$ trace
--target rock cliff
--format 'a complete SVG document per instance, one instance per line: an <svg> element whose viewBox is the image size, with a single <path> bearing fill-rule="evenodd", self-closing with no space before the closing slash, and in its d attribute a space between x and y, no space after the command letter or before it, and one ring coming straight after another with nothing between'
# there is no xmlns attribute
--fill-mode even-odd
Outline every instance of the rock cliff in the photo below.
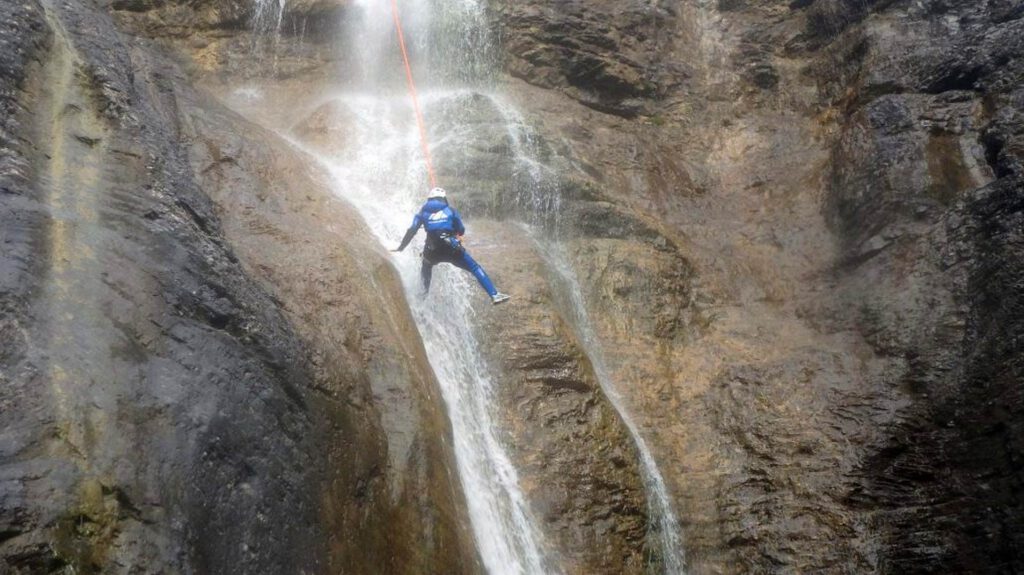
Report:
<svg viewBox="0 0 1024 575"><path fill-rule="evenodd" d="M651 449L679 519L688 572L1014 572L1024 569L1020 494L1024 395L1024 5L1014 0L657 0L490 0L487 13L501 63L492 91L472 91L428 111L434 137L455 125L469 137L435 143L439 174L473 227L469 246L515 299L496 313L478 306L474 328L497 378L496 411L523 489L558 566L572 573L650 572L663 567L636 445L599 380L598 366ZM353 7L345 0L309 0L268 7L215 0L197 2L0 0L0 236L0 565L14 572L480 572L451 450L445 409L393 268L361 222L331 191L318 166L277 133L327 155L349 146L346 113L321 97L356 74L344 33ZM264 98L248 101L256 83Z"/></svg>
<svg viewBox="0 0 1024 575"><path fill-rule="evenodd" d="M574 261L616 376L651 435L680 507L693 572L805 571L1000 572L1019 569L1018 475L1012 470L1020 456L1020 287L1022 14L1020 3L720 1L715 3L496 3L496 24L502 31L512 92L563 160L563 175L582 181L618 210L644 214L660 222L658 246L675 246L680 262L636 252L649 239L634 231L611 243L576 233ZM619 216L599 229L623 229Z"/></svg>
<svg viewBox="0 0 1024 575"><path fill-rule="evenodd" d="M4 573L73 572L475 572L478 566L447 441L449 426L395 275L366 232L327 192L319 175L286 145L189 87L190 79L167 50L118 26L109 13L146 7L5 1L3 29L2 254L2 315L0 553Z"/></svg>

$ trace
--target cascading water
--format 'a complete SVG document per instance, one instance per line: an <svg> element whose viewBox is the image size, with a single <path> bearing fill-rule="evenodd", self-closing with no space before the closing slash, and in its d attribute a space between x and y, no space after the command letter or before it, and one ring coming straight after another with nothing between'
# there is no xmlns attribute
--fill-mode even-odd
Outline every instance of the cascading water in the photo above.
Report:
<svg viewBox="0 0 1024 575"><path fill-rule="evenodd" d="M501 105L502 116L506 119L517 179L514 183L518 201L533 218L528 227L537 244L538 250L561 285L577 336L594 369L600 387L622 419L636 444L640 457L649 510L660 545L665 572L672 574L683 573L685 565L680 526L674 512L664 479L636 423L631 417L606 365L602 348L592 325L577 276L569 262L565 244L561 236L560 205L561 197L556 186L549 181L554 175L546 165L537 160L537 138L518 112L510 105Z"/></svg>
<svg viewBox="0 0 1024 575"><path fill-rule="evenodd" d="M257 0L254 8L252 29L256 34L269 33L277 33L280 28L286 3L286 0Z"/></svg>
<svg viewBox="0 0 1024 575"><path fill-rule="evenodd" d="M276 49L282 23L287 0L256 0L253 7L252 24L253 35L252 40L252 50L257 57L261 57L267 49L269 43L269 50L276 58Z"/></svg>
<svg viewBox="0 0 1024 575"><path fill-rule="evenodd" d="M499 439L491 411L494 404L492 382L472 330L473 312L468 302L483 295L467 276L438 269L430 296L421 295L418 258L411 248L395 258L418 327L447 404L453 432L457 462L475 537L487 570L492 573L556 573L557 567L545 559L540 535L519 486L516 471ZM334 98L334 104L345 110L353 146L330 158L318 156L337 182L339 194L353 205L385 246L395 247L423 200L426 179L408 95L400 87L394 56L395 42L387 3L378 0L359 0L363 18L354 22L350 35L359 62L359 85ZM480 52L457 46L470 35L459 32L460 28L482 29L482 10L473 2L446 3L439 23L426 2L402 2L402 16L415 54L430 54L432 30L441 30L450 41L446 61L462 65L417 69L421 75L454 84L470 82L479 65ZM435 87L424 93L423 104L428 111L467 94L460 90L440 90ZM459 140L458 126L435 134L437 141Z"/></svg>
<svg viewBox="0 0 1024 575"><path fill-rule="evenodd" d="M440 266L428 297L420 293L418 256L410 249L395 258L412 310L445 400L452 425L458 469L480 555L490 573L555 573L559 568L556 561L546 556L542 534L518 485L517 473L499 437L492 411L495 404L492 379L473 332L474 313L468 302L483 296L469 275ZM419 148L411 103L404 89L389 6L385 0L355 0L363 18L353 18L348 34L352 64L346 91L331 97L332 105L344 111L346 136L350 144L325 156L293 140L321 162L337 183L338 194L353 205L384 246L395 247L424 198L427 177ZM537 158L537 141L516 109L490 91L495 68L484 10L477 0L406 0L400 3L416 75L424 89L422 102L430 127L433 150L458 150L471 141L478 126L461 118L468 107L483 108L506 135L510 157L501 159L510 169L501 176L510 192L502 201L511 202L539 228L557 229L561 198L549 168ZM662 477L636 425L627 414L606 368L575 277L558 242L540 250L565 289L580 341L593 365L601 387L631 433L640 453L652 526L660 541L661 563L667 573L683 573L683 556L679 530ZM283 8L284 0L260 0Z"/></svg>
<svg viewBox="0 0 1024 575"><path fill-rule="evenodd" d="M624 407L624 399L618 391L605 362L602 347L595 333L587 311L581 288L567 256L564 244L545 242L549 247L541 251L550 269L556 273L568 300L577 334L592 366L602 390L617 411L633 438L641 459L641 465L650 514L656 524L655 529L661 548L666 573L681 574L685 568L680 526L673 510L667 488L650 450L637 425Z"/></svg>
<svg viewBox="0 0 1024 575"><path fill-rule="evenodd" d="M421 295L418 258L411 248L395 258L416 321L442 391L452 424L456 457L474 532L485 565L490 573L546 573L556 571L543 557L541 540L518 484L516 472L499 440L491 412L493 390L491 380L472 330L473 312L468 302L481 296L476 285L463 274L437 270L430 296ZM389 97L348 95L334 100L352 114L355 145L344 159L319 157L334 178L340 194L354 206L384 246L396 246L416 211L422 203L425 178L423 165L413 161L418 149L416 130L409 125L410 109L403 95ZM429 106L455 94L429 93L424 102Z"/></svg>

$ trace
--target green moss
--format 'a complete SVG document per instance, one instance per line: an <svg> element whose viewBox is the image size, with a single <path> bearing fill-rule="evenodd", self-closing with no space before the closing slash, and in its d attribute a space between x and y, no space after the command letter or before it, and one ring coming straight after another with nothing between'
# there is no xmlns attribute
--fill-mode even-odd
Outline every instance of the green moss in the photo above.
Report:
<svg viewBox="0 0 1024 575"><path fill-rule="evenodd" d="M119 506L116 500L98 479L85 479L79 486L79 501L77 506L66 511L58 522L53 534L52 548L55 560L66 566L74 573L99 573L103 571L109 549L116 533L116 527Z"/></svg>

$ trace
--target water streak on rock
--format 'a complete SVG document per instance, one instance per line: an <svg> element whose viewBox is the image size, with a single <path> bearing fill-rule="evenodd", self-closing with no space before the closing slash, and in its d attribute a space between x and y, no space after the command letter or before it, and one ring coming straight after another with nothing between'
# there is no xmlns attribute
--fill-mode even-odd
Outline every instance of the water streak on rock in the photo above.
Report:
<svg viewBox="0 0 1024 575"><path fill-rule="evenodd" d="M438 270L430 298L424 297L419 286L419 257L411 249L395 258L414 316L446 401L452 423L456 455L473 527L485 566L492 573L552 573L556 568L545 561L540 534L518 484L517 473L501 442L493 415L493 383L471 327L474 321L469 302L479 295L465 275ZM354 206L385 247L397 245L413 214L422 202L423 167L410 160L418 150L415 128L404 121L410 112L404 99L348 96L334 100L354 117L358 145L352 147L351 154L340 159L317 156L336 180L338 194ZM427 107L441 99L458 97L459 93L426 93ZM403 171L394 168L401 165L411 166Z"/></svg>
<svg viewBox="0 0 1024 575"><path fill-rule="evenodd" d="M507 120L514 158L517 168L517 202L526 207L533 223L554 234L556 241L552 241L536 228L532 234L538 246L538 252L542 254L567 296L570 317L604 394L609 400L630 432L640 455L650 514L656 524L652 527L659 541L665 573L684 573L685 563L680 524L675 515L668 490L654 458L637 425L628 412L624 399L617 389L610 372L606 366L600 342L591 323L576 274L569 262L564 245L558 241L561 199L557 186L551 181L554 175L550 169L534 157L537 149L537 137L514 108L506 104L499 107Z"/></svg>

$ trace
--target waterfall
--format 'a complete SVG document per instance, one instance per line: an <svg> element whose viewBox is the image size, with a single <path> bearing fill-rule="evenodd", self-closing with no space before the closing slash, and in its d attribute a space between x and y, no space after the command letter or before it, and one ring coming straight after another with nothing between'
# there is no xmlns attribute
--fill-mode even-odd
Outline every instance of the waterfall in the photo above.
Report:
<svg viewBox="0 0 1024 575"><path fill-rule="evenodd" d="M540 159L542 146L539 138L515 107L498 94L487 94L487 98L501 119L507 134L511 154L512 168L508 190L518 211L526 220L527 228L536 241L537 249L555 276L556 282L564 293L571 320L580 343L593 367L600 388L622 420L636 445L639 454L652 531L656 535L665 574L680 574L686 572L680 525L672 507L671 498L663 477L637 423L633 420L606 364L602 347L592 325L578 279L570 263L562 236L562 196L555 171Z"/></svg>
<svg viewBox="0 0 1024 575"><path fill-rule="evenodd" d="M452 426L457 469L467 502L472 529L485 567L492 574L557 574L558 562L546 555L543 535L520 488L516 470L501 440L493 410L497 402L494 382L474 334L474 312L469 302L482 296L470 275L440 266L429 296L421 293L418 256L412 247L394 257L412 312L442 392ZM324 152L292 138L292 142L314 156L332 176L338 194L353 206L384 247L395 248L423 200L427 180L409 96L405 91L388 1L354 0L360 13L351 19L346 35L352 62L344 92L333 94L324 103L342 111L347 146ZM511 202L536 228L557 229L562 199L552 171L538 156L538 140L515 108L494 93L495 50L487 37L486 14L477 0L404 0L399 5L434 151L457 148L464 145L475 125L460 123L460 112L469 103L479 103L507 135L510 156L506 202ZM658 536L664 570L672 574L684 572L679 524L673 513L665 484L636 425L628 415L603 360L600 345L589 322L579 286L560 244L539 249L568 295L578 336L592 364L601 388L620 415L638 447L652 525L649 530Z"/></svg>
<svg viewBox="0 0 1024 575"><path fill-rule="evenodd" d="M634 440L641 459L641 466L649 510L660 545L666 574L683 574L685 566L680 526L673 510L667 487L650 450L637 425L625 408L624 402L605 363L603 350L592 325L578 280L571 266L563 244L544 242L547 248L541 250L549 267L555 272L566 294L577 334L592 365L602 391L619 414Z"/></svg>
<svg viewBox="0 0 1024 575"><path fill-rule="evenodd" d="M276 62L276 51L287 0L255 0L253 8L251 25L252 29L252 40L251 49L254 57L262 59L269 43L269 49Z"/></svg>
<svg viewBox="0 0 1024 575"><path fill-rule="evenodd" d="M632 418L605 362L603 350L588 314L579 281L569 261L564 242L561 237L561 196L557 187L552 181L554 174L547 166L538 160L538 138L514 107L498 99L507 126L514 158L516 179L514 183L517 201L533 219L528 226L540 253L565 293L575 331L592 366L602 391L617 412L629 431L639 452L649 511L659 542L666 574L679 574L684 572L685 565L680 525L674 513L666 484L653 456L636 423Z"/></svg>
<svg viewBox="0 0 1024 575"><path fill-rule="evenodd" d="M419 274L420 262L413 246L393 258L445 401L452 426L455 456L475 538L487 571L496 574L554 573L559 569L545 558L541 535L519 485L516 470L500 440L492 409L496 403L494 386L473 331L473 311L468 302L483 296L469 275L438 268L429 297L421 294ZM358 69L349 90L333 97L333 104L345 110L348 133L354 144L338 155L318 156L336 182L339 195L352 204L385 247L396 247L425 197L425 165L420 154L411 104L401 82L388 3L378 0L356 0L363 18L354 18L349 33ZM430 3L420 0L400 3L417 77L422 79L422 103L426 113L467 96L467 90L451 87L486 82L488 49L473 49L485 29L483 8L469 0L442 3L444 10L431 10ZM442 126L435 129L434 142L459 138L457 126L446 133Z"/></svg>
<svg viewBox="0 0 1024 575"><path fill-rule="evenodd" d="M252 24L253 33L256 35L271 34L278 34L280 30L286 4L286 0L256 0L253 11Z"/></svg>
<svg viewBox="0 0 1024 575"><path fill-rule="evenodd" d="M421 295L418 258L412 247L394 258L425 347L442 392L451 419L458 470L467 501L473 531L487 571L494 574L551 573L556 569L544 560L541 537L519 486L516 471L499 439L491 408L495 404L493 383L473 332L473 312L468 302L483 296L468 274L438 268L428 297ZM335 181L339 195L355 207L384 247L396 247L423 199L425 177L423 164L409 161L417 155L418 145L415 127L409 124L412 112L405 96L341 95L334 101L353 115L356 145L343 160L318 156ZM444 98L458 97L458 92L428 92L423 100L428 108Z"/></svg>

